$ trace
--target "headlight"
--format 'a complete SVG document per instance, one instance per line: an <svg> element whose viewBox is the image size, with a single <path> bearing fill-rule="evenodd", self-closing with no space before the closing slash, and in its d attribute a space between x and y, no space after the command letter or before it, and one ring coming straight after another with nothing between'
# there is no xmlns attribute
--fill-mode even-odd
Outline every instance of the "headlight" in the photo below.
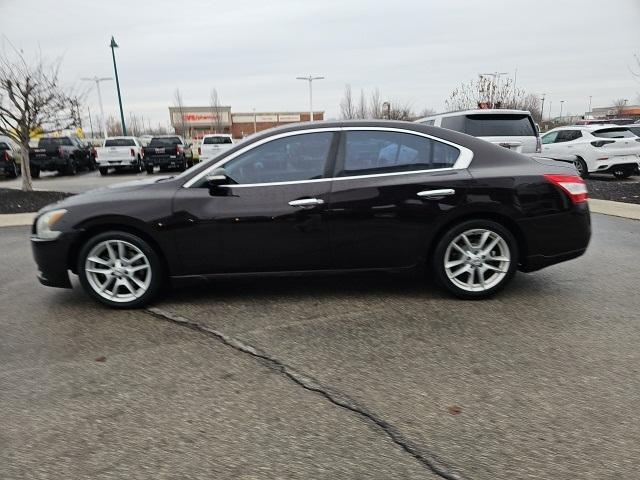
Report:
<svg viewBox="0 0 640 480"><path fill-rule="evenodd" d="M54 230L55 225L68 210L60 209L47 212L41 215L36 222L36 237L43 239L56 239L61 233L60 231Z"/></svg>

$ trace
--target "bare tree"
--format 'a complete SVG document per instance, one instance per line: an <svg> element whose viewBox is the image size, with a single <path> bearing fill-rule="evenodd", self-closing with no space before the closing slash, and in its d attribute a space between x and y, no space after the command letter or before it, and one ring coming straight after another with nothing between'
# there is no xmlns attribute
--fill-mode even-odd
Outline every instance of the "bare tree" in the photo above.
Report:
<svg viewBox="0 0 640 480"><path fill-rule="evenodd" d="M364 91L365 90L361 89L359 100L356 109L356 113L355 118L360 119L364 119L368 118L368 113L367 104L365 96Z"/></svg>
<svg viewBox="0 0 640 480"><path fill-rule="evenodd" d="M184 106L181 94L179 89L176 89L174 93L174 105L178 108L179 116L180 114L181 134L182 136L186 136L185 124L184 115Z"/></svg>
<svg viewBox="0 0 640 480"><path fill-rule="evenodd" d="M418 116L419 118L431 116L436 114L436 111L433 109L428 107L424 107L418 114Z"/></svg>
<svg viewBox="0 0 640 480"><path fill-rule="evenodd" d="M458 87L452 91L449 97L445 102L446 110L451 111L462 110L478 108L481 105L485 105L491 108L511 108L522 101L525 95L524 90L516 88L512 79L507 79L499 84L492 78L485 76L467 83L463 83Z"/></svg>
<svg viewBox="0 0 640 480"><path fill-rule="evenodd" d="M388 111L388 119L393 120L412 121L417 118L412 108L411 104L407 102L403 103L397 100L393 100L388 103L390 103L390 107Z"/></svg>
<svg viewBox="0 0 640 480"><path fill-rule="evenodd" d="M380 91L377 87L370 93L369 104L369 117L375 119L379 119L383 118L383 113L381 97Z"/></svg>
<svg viewBox="0 0 640 480"><path fill-rule="evenodd" d="M343 97L340 102L340 106L341 118L347 120L356 118L356 108L353 101L351 90L351 86L346 83Z"/></svg>
<svg viewBox="0 0 640 480"><path fill-rule="evenodd" d="M618 117L622 116L627 102L628 101L622 98L618 98L618 99L612 101L612 104Z"/></svg>
<svg viewBox="0 0 640 480"><path fill-rule="evenodd" d="M76 97L74 106L74 96L66 91L60 84L58 76L60 60L49 62L39 56L32 62L28 62L22 52L10 45L10 50L3 49L0 53L0 134L7 136L20 145L22 152L22 188L26 191L33 190L29 160L29 143L31 132L38 131L44 134L67 129L79 125L79 101Z"/></svg>
<svg viewBox="0 0 640 480"><path fill-rule="evenodd" d="M123 135L122 126L121 121L112 115L107 117L105 122L106 132L106 136L119 136Z"/></svg>
<svg viewBox="0 0 640 480"><path fill-rule="evenodd" d="M214 133L221 133L222 129L222 112L220 99L216 88L212 88L210 95L210 105L212 117L212 129Z"/></svg>

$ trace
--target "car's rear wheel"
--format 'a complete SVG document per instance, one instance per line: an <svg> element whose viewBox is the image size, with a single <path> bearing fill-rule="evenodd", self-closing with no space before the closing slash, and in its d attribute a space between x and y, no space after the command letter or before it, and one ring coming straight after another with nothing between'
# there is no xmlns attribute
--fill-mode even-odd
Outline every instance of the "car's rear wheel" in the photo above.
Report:
<svg viewBox="0 0 640 480"><path fill-rule="evenodd" d="M106 176L108 173L108 168L106 167L101 167L99 168L99 172L102 176Z"/></svg>
<svg viewBox="0 0 640 480"><path fill-rule="evenodd" d="M72 175L72 176L77 174L77 165L75 161L74 160L70 160L65 170L65 173L68 175Z"/></svg>
<svg viewBox="0 0 640 480"><path fill-rule="evenodd" d="M18 168L16 164L13 164L7 171L7 176L10 178L17 178L18 174Z"/></svg>
<svg viewBox="0 0 640 480"><path fill-rule="evenodd" d="M518 247L514 237L510 231L499 223L488 220L469 220L452 227L440 239L435 249L432 261L438 282L457 297L467 299L477 299L491 296L505 286L515 273L518 262Z"/></svg>
<svg viewBox="0 0 640 480"><path fill-rule="evenodd" d="M40 170L39 168L35 166L31 166L30 171L32 178L37 179L40 177Z"/></svg>
<svg viewBox="0 0 640 480"><path fill-rule="evenodd" d="M576 168L579 174L582 178L587 178L589 177L589 173L588 168L585 161L582 158L578 157L574 160L574 165Z"/></svg>
<svg viewBox="0 0 640 480"><path fill-rule="evenodd" d="M125 232L111 231L97 235L89 240L82 248L79 256L77 269L81 285L88 294L105 305L116 308L137 308L148 304L160 291L164 275L161 262L156 252L146 241L135 235Z"/></svg>
<svg viewBox="0 0 640 480"><path fill-rule="evenodd" d="M145 168L147 174L153 174L154 171L154 167L151 165L147 165Z"/></svg>

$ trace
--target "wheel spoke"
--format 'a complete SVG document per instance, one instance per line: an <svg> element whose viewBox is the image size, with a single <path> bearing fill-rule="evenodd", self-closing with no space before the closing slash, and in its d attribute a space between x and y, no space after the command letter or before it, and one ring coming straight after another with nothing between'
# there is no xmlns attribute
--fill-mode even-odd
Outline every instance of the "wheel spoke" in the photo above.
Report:
<svg viewBox="0 0 640 480"><path fill-rule="evenodd" d="M113 272L112 271L111 269L86 268L85 270L88 272L98 274L109 275Z"/></svg>
<svg viewBox="0 0 640 480"><path fill-rule="evenodd" d="M480 284L483 289L485 289L485 284L484 269L480 268L477 271Z"/></svg>
<svg viewBox="0 0 640 480"><path fill-rule="evenodd" d="M466 234L461 234L462 238L469 251L473 251L474 249L474 248Z"/></svg>
<svg viewBox="0 0 640 480"><path fill-rule="evenodd" d="M491 256L493 257L489 257L485 260L490 261L496 261L505 262L509 262L510 260L509 258L502 256Z"/></svg>
<svg viewBox="0 0 640 480"><path fill-rule="evenodd" d="M489 246L484 249L483 249L481 253L484 255L486 255L493 250L494 247L499 243L501 239L500 237L496 237L490 242Z"/></svg>
<svg viewBox="0 0 640 480"><path fill-rule="evenodd" d="M151 267L147 264L144 264L133 267L132 266L129 270L133 273L144 269L148 269Z"/></svg>
<svg viewBox="0 0 640 480"><path fill-rule="evenodd" d="M451 276L455 278L464 273L469 272L471 268L470 265L465 265L461 267L454 272L451 272Z"/></svg>
<svg viewBox="0 0 640 480"><path fill-rule="evenodd" d="M124 286L129 292L135 296L135 290L128 278L124 278L120 279L120 284Z"/></svg>
<svg viewBox="0 0 640 480"><path fill-rule="evenodd" d="M485 270L490 270L495 271L501 273L507 273L507 270L503 270L495 266L488 264L484 264Z"/></svg>
<svg viewBox="0 0 640 480"><path fill-rule="evenodd" d="M133 281L139 288L144 289L145 287L145 285L143 281L134 276L129 277L129 279Z"/></svg>
<svg viewBox="0 0 640 480"><path fill-rule="evenodd" d="M107 266L110 266L109 261L108 261L96 256L92 256L87 259L91 262Z"/></svg>
<svg viewBox="0 0 640 480"><path fill-rule="evenodd" d="M491 232L489 231L484 231L481 236L478 246L479 249L482 250L491 234Z"/></svg>
<svg viewBox="0 0 640 480"><path fill-rule="evenodd" d="M471 269L466 283L469 288L472 288L474 284L475 270L476 269Z"/></svg>
<svg viewBox="0 0 640 480"><path fill-rule="evenodd" d="M117 243L118 253L118 257L122 260L126 258L125 255L125 246L123 242L119 241Z"/></svg>
<svg viewBox="0 0 640 480"><path fill-rule="evenodd" d="M99 291L105 291L107 287L111 284L114 279L114 277L111 277L111 276L107 278L104 283L99 286Z"/></svg>
<svg viewBox="0 0 640 480"><path fill-rule="evenodd" d="M106 249L107 249L110 260L115 261L117 257L112 245L111 246L111 242L106 242Z"/></svg>
<svg viewBox="0 0 640 480"><path fill-rule="evenodd" d="M451 244L453 248L454 248L463 255L467 256L467 251L466 251L461 247L455 242L455 241Z"/></svg>
<svg viewBox="0 0 640 480"><path fill-rule="evenodd" d="M128 260L129 263L132 264L141 259L144 258L144 254L140 253L138 253Z"/></svg>
<svg viewBox="0 0 640 480"><path fill-rule="evenodd" d="M445 268L449 268L448 269L462 264L465 263L465 259L458 259L460 260L456 260L450 261L445 263Z"/></svg>

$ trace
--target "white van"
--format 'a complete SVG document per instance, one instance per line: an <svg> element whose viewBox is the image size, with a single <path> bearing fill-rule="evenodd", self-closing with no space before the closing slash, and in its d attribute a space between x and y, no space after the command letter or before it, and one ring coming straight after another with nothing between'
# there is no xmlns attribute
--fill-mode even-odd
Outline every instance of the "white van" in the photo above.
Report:
<svg viewBox="0 0 640 480"><path fill-rule="evenodd" d="M415 122L449 129L477 137L523 154L534 154L541 153L541 143L538 129L529 111L501 109L476 109L438 114L422 118Z"/></svg>

